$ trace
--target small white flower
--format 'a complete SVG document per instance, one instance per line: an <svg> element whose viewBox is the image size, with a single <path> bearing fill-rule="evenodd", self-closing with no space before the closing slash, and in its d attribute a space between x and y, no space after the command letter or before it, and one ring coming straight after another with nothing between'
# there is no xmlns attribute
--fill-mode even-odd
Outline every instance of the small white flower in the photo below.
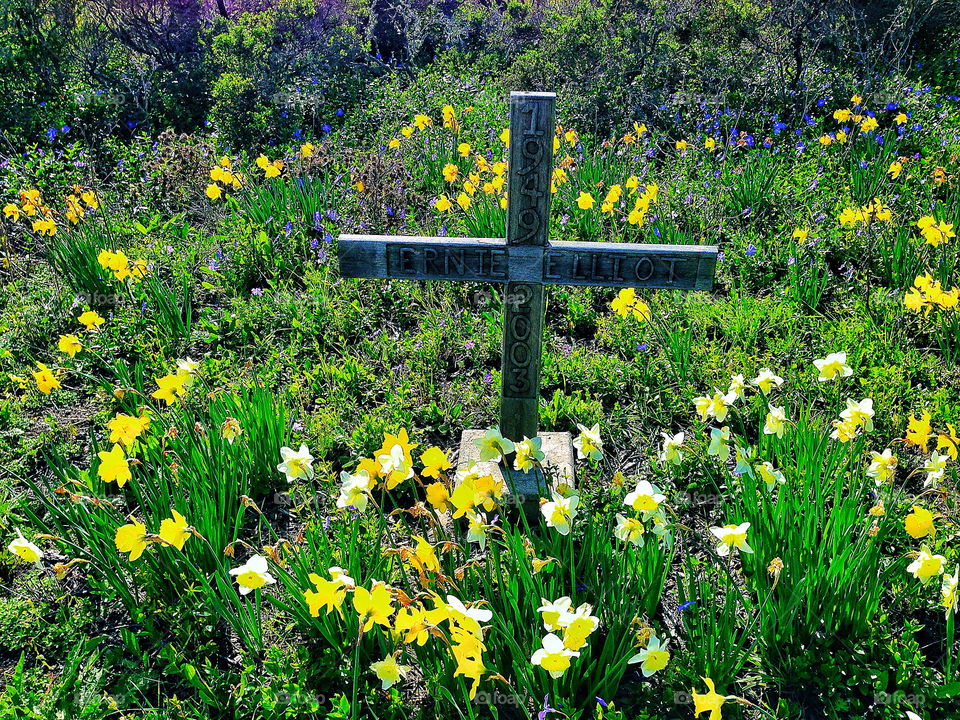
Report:
<svg viewBox="0 0 960 720"><path fill-rule="evenodd" d="M825 382L840 377L848 377L853 374L853 370L846 363L846 352L839 352L828 354L826 358L814 360L814 364L819 372L818 381Z"/></svg>
<svg viewBox="0 0 960 720"><path fill-rule="evenodd" d="M661 432L663 440L663 448L660 454L660 461L666 464L671 464L680 465L684 456L681 451L684 440L684 433L680 432L672 436L665 432Z"/></svg>
<svg viewBox="0 0 960 720"><path fill-rule="evenodd" d="M281 448L281 454L282 462L277 466L277 470L285 474L288 482L292 482L297 479L304 478L312 479L314 476L314 471L312 467L313 457L305 444L301 444L300 448L297 452L286 446Z"/></svg>
<svg viewBox="0 0 960 720"><path fill-rule="evenodd" d="M256 589L276 582L275 578L269 573L267 559L260 555L254 555L243 565L228 572L235 577L240 588L239 593L244 596Z"/></svg>
<svg viewBox="0 0 960 720"><path fill-rule="evenodd" d="M708 448L708 454L717 457L723 462L727 460L730 454L728 443L730 439L730 428L725 426L720 429L715 428L711 429L711 439Z"/></svg>
<svg viewBox="0 0 960 720"><path fill-rule="evenodd" d="M597 461L602 460L602 443L599 424L595 424L592 428L588 428L578 423L578 427L580 433L573 443L579 459L589 459Z"/></svg>

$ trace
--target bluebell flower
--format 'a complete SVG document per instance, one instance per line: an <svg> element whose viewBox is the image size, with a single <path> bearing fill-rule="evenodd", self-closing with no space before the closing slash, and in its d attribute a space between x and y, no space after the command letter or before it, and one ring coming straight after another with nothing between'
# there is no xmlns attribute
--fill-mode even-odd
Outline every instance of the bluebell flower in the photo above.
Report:
<svg viewBox="0 0 960 720"><path fill-rule="evenodd" d="M748 256L752 256L756 254L757 250L756 246L752 243L749 243L744 253Z"/></svg>
<svg viewBox="0 0 960 720"><path fill-rule="evenodd" d="M331 126L328 124L324 124L322 127L322 132L326 133L330 133L331 131Z"/></svg>
<svg viewBox="0 0 960 720"><path fill-rule="evenodd" d="M687 611L692 607L696 605L696 601L689 601L684 603L679 606L678 610L681 614Z"/></svg>

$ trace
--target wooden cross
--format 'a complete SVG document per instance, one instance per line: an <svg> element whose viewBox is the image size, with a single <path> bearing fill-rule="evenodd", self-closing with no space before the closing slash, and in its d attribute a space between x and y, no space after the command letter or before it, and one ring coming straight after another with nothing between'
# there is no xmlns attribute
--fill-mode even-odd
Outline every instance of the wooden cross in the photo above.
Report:
<svg viewBox="0 0 960 720"><path fill-rule="evenodd" d="M517 441L537 436L541 353L545 307L545 284L707 290L711 288L718 253L715 246L678 246L649 244L548 241L555 128L555 93L511 92L510 111L506 238L448 238L340 235L338 248L341 276L349 278L379 278L489 282L506 284L503 343L500 429L504 437Z"/></svg>

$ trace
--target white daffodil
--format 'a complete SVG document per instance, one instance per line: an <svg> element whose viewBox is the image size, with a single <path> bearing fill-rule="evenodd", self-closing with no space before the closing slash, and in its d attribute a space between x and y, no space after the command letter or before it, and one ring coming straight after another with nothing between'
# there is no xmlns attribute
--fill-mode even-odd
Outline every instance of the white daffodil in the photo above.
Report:
<svg viewBox="0 0 960 720"><path fill-rule="evenodd" d="M762 368L756 378L751 381L752 384L760 388L764 395L767 396L773 387L779 387L784 383L783 379L775 374L767 368Z"/></svg>
<svg viewBox="0 0 960 720"><path fill-rule="evenodd" d="M11 542L8 546L9 551L23 560L29 563L39 563L44 554L42 550L36 545L25 538L22 533L18 528L17 533L18 537Z"/></svg>
<svg viewBox="0 0 960 720"><path fill-rule="evenodd" d="M514 461L514 469L519 472L527 472L533 469L537 463L541 463L544 460L545 456L541 449L542 439L538 437L534 438L530 438L524 437L523 441L515 444L516 453Z"/></svg>
<svg viewBox="0 0 960 720"><path fill-rule="evenodd" d="M498 428L492 428L487 430L483 437L473 441L480 450L480 460L485 461L498 460L514 451L514 443L508 439L504 438Z"/></svg>
<svg viewBox="0 0 960 720"><path fill-rule="evenodd" d="M871 450L871 460L866 472L867 476L873 478L877 485L885 484L890 482L898 464L898 458L892 454L889 448L880 453Z"/></svg>
<svg viewBox="0 0 960 720"><path fill-rule="evenodd" d="M380 465L380 473L384 479L384 484L387 490L391 490L401 483L412 477L414 473L412 459L409 453L401 444L397 443L390 448L388 453L383 453L377 456L376 460Z"/></svg>
<svg viewBox="0 0 960 720"><path fill-rule="evenodd" d="M580 434L575 439L573 444L579 459L588 459L598 461L602 459L602 443L599 424L595 424L592 428L588 428L578 423L578 427Z"/></svg>
<svg viewBox="0 0 960 720"><path fill-rule="evenodd" d="M684 433L680 432L672 436L665 432L661 432L663 440L663 448L658 459L665 464L671 464L680 465L684 456L681 451L684 439Z"/></svg>
<svg viewBox="0 0 960 720"><path fill-rule="evenodd" d="M662 643L655 635L651 634L647 646L627 660L627 664L641 663L641 671L645 677L649 677L666 667L670 658L670 654L667 650L668 640Z"/></svg>
<svg viewBox="0 0 960 720"><path fill-rule="evenodd" d="M730 454L728 443L730 439L730 432L729 427L725 426L720 429L714 428L711 429L711 437L708 449L708 454L719 458L723 463L727 460Z"/></svg>
<svg viewBox="0 0 960 720"><path fill-rule="evenodd" d="M958 580L960 580L960 566L958 566L952 575L944 575L941 590L941 599L940 604L944 609L948 619L952 613L956 613L958 605Z"/></svg>
<svg viewBox="0 0 960 720"><path fill-rule="evenodd" d="M336 502L337 507L343 509L351 507L362 513L366 510L369 494L372 489L373 483L367 470L361 470L354 475L345 471L341 472L341 483L340 493Z"/></svg>
<svg viewBox="0 0 960 720"><path fill-rule="evenodd" d="M841 412L840 417L844 420L858 427L862 427L866 433L872 432L874 428L873 420L875 413L873 407L873 400L870 398L865 398L858 402L848 398L846 401L846 409Z"/></svg>
<svg viewBox="0 0 960 720"><path fill-rule="evenodd" d="M710 531L720 542L717 548L717 554L722 557L728 556L733 548L741 552L750 553L754 552L747 542L747 532L750 526L750 522L745 522L738 525L729 524L722 527L711 527Z"/></svg>
<svg viewBox="0 0 960 720"><path fill-rule="evenodd" d="M546 520L547 526L555 528L560 534L565 535L569 534L571 527L570 523L576 516L580 498L575 494L565 498L554 492L553 500L542 504L540 509Z"/></svg>
<svg viewBox="0 0 960 720"><path fill-rule="evenodd" d="M907 567L907 571L925 585L933 578L943 574L946 560L944 556L932 554L928 548L924 545L914 561Z"/></svg>
<svg viewBox="0 0 960 720"><path fill-rule="evenodd" d="M628 518L623 515L618 513L616 516L616 527L614 530L614 534L617 539L623 542L631 543L640 547L643 543L644 526L640 521L634 518Z"/></svg>
<svg viewBox="0 0 960 720"><path fill-rule="evenodd" d="M778 438L782 438L786 430L787 416L782 407L778 407L768 404L768 411L762 433L770 435L775 434Z"/></svg>
<svg viewBox="0 0 960 720"><path fill-rule="evenodd" d="M661 493L658 487L645 480L640 480L633 491L627 494L624 499L624 504L636 511L641 512L646 516L656 511L661 503L666 499L665 495Z"/></svg>
<svg viewBox="0 0 960 720"><path fill-rule="evenodd" d="M736 466L734 472L740 475L747 475L752 478L754 474L752 462L755 451L751 445L745 448L738 445L735 452Z"/></svg>
<svg viewBox="0 0 960 720"><path fill-rule="evenodd" d="M924 486L928 486L937 483L944 476L947 463L949 456L945 455L940 455L935 449L926 461L922 469L928 474L924 482Z"/></svg>
<svg viewBox="0 0 960 720"><path fill-rule="evenodd" d="M769 462L764 462L756 466L755 470L759 476L766 484L768 491L772 491L777 485L785 483L785 478L782 472L778 470Z"/></svg>
<svg viewBox="0 0 960 720"><path fill-rule="evenodd" d="M239 586L240 595L247 595L251 591L276 582L275 578L269 573L267 559L260 555L254 555L243 565L229 571L230 575L236 576L236 580Z"/></svg>
<svg viewBox="0 0 960 720"><path fill-rule="evenodd" d="M819 372L818 381L825 382L832 380L838 377L850 377L853 373L852 368L846 364L846 352L829 353L825 358L814 360L814 364Z"/></svg>
<svg viewBox="0 0 960 720"><path fill-rule="evenodd" d="M305 444L301 444L299 451L295 451L290 448L285 446L281 448L281 454L282 462L277 466L277 470L285 474L288 483L298 479L305 478L313 479L314 475L314 471L312 467L313 457Z"/></svg>
<svg viewBox="0 0 960 720"><path fill-rule="evenodd" d="M487 538L486 533L490 526L487 524L486 517L483 513L476 512L472 510L467 510L466 515L469 524L466 538L468 542L474 542L479 544L481 550L484 550Z"/></svg>
<svg viewBox="0 0 960 720"><path fill-rule="evenodd" d="M396 659L395 655L389 655L384 660L372 663L371 668L381 682L383 691L388 689L395 684L410 671L411 667L399 664Z"/></svg>
<svg viewBox="0 0 960 720"><path fill-rule="evenodd" d="M732 405L738 400L744 399L746 387L744 376L741 374L731 375L731 381L725 399L726 405Z"/></svg>
<svg viewBox="0 0 960 720"><path fill-rule="evenodd" d="M544 598L541 598L542 605L538 608L538 612L542 614L542 618L545 630L550 631L557 631L566 626L566 617L570 614L571 602L571 597L563 596L552 602Z"/></svg>
<svg viewBox="0 0 960 720"><path fill-rule="evenodd" d="M542 648L537 650L531 657L531 663L540 666L554 678L560 678L570 666L571 658L579 656L579 652L567 649L561 639L556 635L551 633L543 638Z"/></svg>

